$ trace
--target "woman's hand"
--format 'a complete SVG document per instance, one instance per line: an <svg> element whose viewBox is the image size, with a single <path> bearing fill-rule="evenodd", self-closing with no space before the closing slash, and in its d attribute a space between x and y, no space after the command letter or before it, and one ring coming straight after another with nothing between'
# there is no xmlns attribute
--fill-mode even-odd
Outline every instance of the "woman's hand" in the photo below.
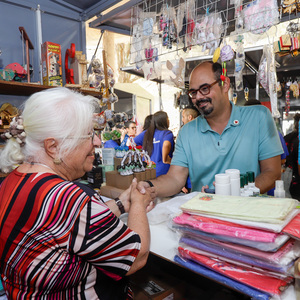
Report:
<svg viewBox="0 0 300 300"><path fill-rule="evenodd" d="M135 178L129 188L127 188L124 192L120 194L119 198L124 206L125 212L129 212L132 201L132 196L137 197L137 199L141 199L141 195L145 195L146 197L150 197L149 205L145 208L147 212L151 211L154 207L156 202L156 192L154 187L150 187L148 183L146 182L140 181L138 184ZM135 190L137 190L137 194Z"/></svg>
<svg viewBox="0 0 300 300"><path fill-rule="evenodd" d="M130 208L130 197L131 185L130 187L125 190L125 191L120 194L119 198L121 201L124 207L126 213L127 212L128 212Z"/></svg>
<svg viewBox="0 0 300 300"><path fill-rule="evenodd" d="M132 205L133 205L137 203L142 203L147 211L151 210L154 206L149 188L145 189L145 193L143 195L137 188L137 180L138 179L134 178L130 187L130 200Z"/></svg>

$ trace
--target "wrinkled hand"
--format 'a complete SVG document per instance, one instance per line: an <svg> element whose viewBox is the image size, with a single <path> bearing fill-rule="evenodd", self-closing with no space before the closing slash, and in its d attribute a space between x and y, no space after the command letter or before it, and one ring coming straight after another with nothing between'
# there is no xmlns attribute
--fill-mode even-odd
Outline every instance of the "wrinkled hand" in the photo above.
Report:
<svg viewBox="0 0 300 300"><path fill-rule="evenodd" d="M143 195L137 188L137 182L136 178L134 178L130 187L130 195L131 203L134 204L135 202L139 202L142 201L147 212L151 210L154 206L154 204L152 200L151 193L149 188L145 189L145 193Z"/></svg>
<svg viewBox="0 0 300 300"><path fill-rule="evenodd" d="M149 192L152 200L153 201L156 203L157 192L155 188L156 187L150 187L150 186L147 182L143 181L139 181L137 185L137 189L141 192L139 193L145 194L147 190Z"/></svg>
<svg viewBox="0 0 300 300"><path fill-rule="evenodd" d="M120 194L119 198L121 201L124 207L126 213L127 211L128 213L130 206L130 197L131 185L130 187L125 190L125 191Z"/></svg>

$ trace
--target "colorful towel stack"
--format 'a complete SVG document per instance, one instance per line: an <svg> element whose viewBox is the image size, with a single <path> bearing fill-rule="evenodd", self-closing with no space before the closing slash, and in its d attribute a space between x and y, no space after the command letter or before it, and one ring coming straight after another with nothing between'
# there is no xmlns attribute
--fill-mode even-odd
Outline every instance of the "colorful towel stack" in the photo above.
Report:
<svg viewBox="0 0 300 300"><path fill-rule="evenodd" d="M246 294L255 299L279 299L283 291L293 283L294 262L300 255L300 232L299 228L300 216L297 206L299 205L298 201L290 198L240 197L216 195L200 193L181 206L183 213L173 218L172 227L181 233L181 238L179 243L178 252L174 259L178 263L216 281L220 282Z"/></svg>

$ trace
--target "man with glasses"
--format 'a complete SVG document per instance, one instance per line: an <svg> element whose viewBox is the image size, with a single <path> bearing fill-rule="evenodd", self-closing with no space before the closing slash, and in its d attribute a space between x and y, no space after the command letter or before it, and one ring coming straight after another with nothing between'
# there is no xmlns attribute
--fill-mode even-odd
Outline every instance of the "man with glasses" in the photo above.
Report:
<svg viewBox="0 0 300 300"><path fill-rule="evenodd" d="M203 62L194 69L191 74L188 93L194 106L199 110L201 116L182 127L177 138L175 150L169 171L166 175L161 176L149 183L140 183L144 188L154 184L159 197L169 196L178 193L185 184L188 174L192 183L192 191L204 191L204 187L214 188L213 184L215 174L224 173L226 169L239 169L242 174L248 171L254 171L256 176L255 183L263 194L275 186L275 180L280 179L281 173L280 155L283 151L274 121L268 109L263 106L256 106L240 107L235 105L229 100L228 93L230 86L230 79L222 75L222 67L219 63Z"/></svg>

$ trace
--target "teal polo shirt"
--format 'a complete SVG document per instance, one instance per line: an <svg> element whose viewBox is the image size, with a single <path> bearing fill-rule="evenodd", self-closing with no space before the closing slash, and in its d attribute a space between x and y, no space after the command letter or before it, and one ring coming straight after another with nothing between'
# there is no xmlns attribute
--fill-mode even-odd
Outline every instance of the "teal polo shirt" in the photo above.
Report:
<svg viewBox="0 0 300 300"><path fill-rule="evenodd" d="M260 172L259 160L260 161L282 154L283 151L275 123L268 108L262 105L250 106L235 106L231 101L232 109L230 120L221 135L210 128L205 118L200 116L182 127L176 140L175 151L172 159L171 164L189 168L189 174L192 185L192 191L201 191L202 186L207 185L212 189L215 174L224 173L226 169L239 169L241 174L250 171L254 171L256 177Z"/></svg>

